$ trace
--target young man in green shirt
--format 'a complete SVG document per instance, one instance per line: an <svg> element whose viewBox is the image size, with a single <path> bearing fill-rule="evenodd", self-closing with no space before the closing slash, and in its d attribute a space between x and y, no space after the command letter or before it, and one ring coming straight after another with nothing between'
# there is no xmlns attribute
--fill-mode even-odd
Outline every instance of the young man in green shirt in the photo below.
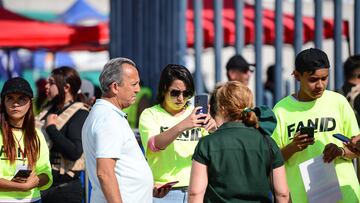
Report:
<svg viewBox="0 0 360 203"><path fill-rule="evenodd" d="M288 183L292 200L297 203L308 202L304 185L301 175L299 164L310 159L314 158L323 154L323 160L327 163L334 162L337 176L342 194L342 198L339 202L360 202L360 189L351 160L355 155L340 141L331 136L336 133L342 134L348 137L359 134L359 130L354 113L346 98L335 92L326 90L329 73L329 61L326 53L318 49L310 48L301 52L296 56L294 76L296 80L300 82L300 90L297 92L284 98L275 105L274 110L278 123L273 135L274 139L281 149L285 162ZM300 129L307 126L311 126L315 129L313 138L305 134L300 134Z"/></svg>

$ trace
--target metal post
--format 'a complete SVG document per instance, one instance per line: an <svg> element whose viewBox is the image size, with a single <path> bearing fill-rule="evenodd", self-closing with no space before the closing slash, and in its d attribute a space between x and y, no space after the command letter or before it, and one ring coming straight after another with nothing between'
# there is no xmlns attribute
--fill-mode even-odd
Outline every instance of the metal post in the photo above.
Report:
<svg viewBox="0 0 360 203"><path fill-rule="evenodd" d="M235 28L236 32L235 47L236 54L241 55L242 50L244 46L244 18L243 16L244 0L234 0L235 2L235 22L236 26Z"/></svg>
<svg viewBox="0 0 360 203"><path fill-rule="evenodd" d="M216 83L221 81L222 72L221 61L222 55L221 57L223 45L223 35L222 16L222 11L223 5L222 1L217 0L213 0L215 16L214 20L215 28L215 79Z"/></svg>
<svg viewBox="0 0 360 203"><path fill-rule="evenodd" d="M256 0L255 3L255 51L256 69L255 73L256 81L256 88L255 86L256 92L256 105L258 106L263 104L263 93L262 72L262 54L263 36L262 11L262 0Z"/></svg>
<svg viewBox="0 0 360 203"><path fill-rule="evenodd" d="M341 44L342 36L342 0L334 0L334 16L335 20L334 27L334 45L335 43L334 50L334 61L335 67L334 65L335 71L335 89L340 89L343 83L343 78L342 57L342 42Z"/></svg>
<svg viewBox="0 0 360 203"><path fill-rule="evenodd" d="M111 0L110 3L110 19L109 23L110 33L110 42L109 44L110 58L114 58L120 56L121 56L121 37L122 39L121 32L121 21L122 17L120 14L122 1L120 0Z"/></svg>
<svg viewBox="0 0 360 203"><path fill-rule="evenodd" d="M323 25L322 14L323 0L314 0L315 2L315 13L314 11L315 17L315 37L314 44L315 42L315 47L319 49L322 49L323 31Z"/></svg>
<svg viewBox="0 0 360 203"><path fill-rule="evenodd" d="M280 100L282 96L282 59L283 39L283 27L282 4L282 0L276 0L275 3L275 12L276 10L275 19L275 48L275 68L274 72L275 90L274 98L276 102Z"/></svg>
<svg viewBox="0 0 360 203"><path fill-rule="evenodd" d="M179 27L178 32L179 36L178 45L179 49L178 60L180 64L185 65L185 57L187 45L186 32L186 17L187 1L185 0L181 1L179 1L179 12L178 19Z"/></svg>
<svg viewBox="0 0 360 203"><path fill-rule="evenodd" d="M360 2L359 0L355 0L354 13L354 24L355 29L354 34L354 54L360 54Z"/></svg>
<svg viewBox="0 0 360 203"><path fill-rule="evenodd" d="M294 47L295 57L302 49L303 37L302 18L302 0L295 0L295 22ZM299 89L299 84L295 79L295 91L296 93Z"/></svg>
<svg viewBox="0 0 360 203"><path fill-rule="evenodd" d="M194 0L194 12L195 36L195 45L194 43L195 51L195 84L196 92L199 93L203 93L204 91L202 76L201 65L201 58L203 47L203 40L202 19L202 11L203 5L202 0Z"/></svg>

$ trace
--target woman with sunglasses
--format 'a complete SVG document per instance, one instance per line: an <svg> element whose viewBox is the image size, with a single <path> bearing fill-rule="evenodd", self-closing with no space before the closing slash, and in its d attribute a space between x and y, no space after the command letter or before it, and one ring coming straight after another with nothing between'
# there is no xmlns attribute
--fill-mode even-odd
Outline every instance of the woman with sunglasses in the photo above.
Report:
<svg viewBox="0 0 360 203"><path fill-rule="evenodd" d="M158 88L157 104L143 111L140 117L139 125L139 129L146 157L153 173L155 184L160 185L174 181L179 181L166 196L160 199L154 197L154 202L170 202L174 203L187 201L187 187L189 183L191 166L191 158L199 139L210 131L216 130L216 124L209 114L200 114L196 115L196 110L202 107L193 108L189 104L189 100L194 94L194 83L191 74L183 65L169 64L162 71Z"/></svg>
<svg viewBox="0 0 360 203"><path fill-rule="evenodd" d="M41 132L35 129L34 115L33 110L33 92L28 82L22 78L18 77L7 80L4 85L1 92L0 128L0 202L41 202L40 190L48 189L52 183L51 169L49 159L49 151L47 147L45 139Z"/></svg>

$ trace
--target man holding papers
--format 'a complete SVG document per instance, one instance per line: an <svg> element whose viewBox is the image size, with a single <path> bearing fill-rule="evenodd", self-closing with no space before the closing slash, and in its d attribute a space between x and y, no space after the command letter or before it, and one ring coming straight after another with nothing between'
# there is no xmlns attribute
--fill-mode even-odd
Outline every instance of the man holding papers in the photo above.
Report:
<svg viewBox="0 0 360 203"><path fill-rule="evenodd" d="M336 133L342 134L348 137L359 134L359 130L354 113L345 97L337 93L326 90L329 73L329 61L326 53L318 49L310 48L299 53L296 58L295 63L295 70L293 74L296 80L300 82L300 90L286 97L277 103L274 108L274 112L277 118L278 124L273 134L273 138L277 143L281 149L285 162L288 183L292 200L297 203L309 202L308 195L301 174L300 164L323 154L323 160L326 164L334 162L336 173L340 188L342 198L339 202L360 202L360 189L351 160L355 155L339 140L331 136ZM309 133L300 134L300 129L304 127L314 127L314 137L308 136Z"/></svg>

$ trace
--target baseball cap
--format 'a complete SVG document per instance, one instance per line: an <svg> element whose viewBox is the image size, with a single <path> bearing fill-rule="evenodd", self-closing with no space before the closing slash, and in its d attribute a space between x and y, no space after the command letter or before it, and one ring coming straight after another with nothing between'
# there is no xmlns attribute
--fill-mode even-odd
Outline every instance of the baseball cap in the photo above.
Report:
<svg viewBox="0 0 360 203"><path fill-rule="evenodd" d="M24 79L20 77L14 77L16 78L12 78L6 81L2 89L1 94L1 98L2 98L6 97L4 96L11 93L21 93L32 98L33 98L33 92L31 88L29 83Z"/></svg>
<svg viewBox="0 0 360 203"><path fill-rule="evenodd" d="M254 71L254 64L250 64L240 55L234 55L234 56L230 58L226 66L226 69L227 71L232 70L236 70L243 71L247 70Z"/></svg>
<svg viewBox="0 0 360 203"><path fill-rule="evenodd" d="M326 68L330 68L330 66L327 54L323 51L319 49L315 48L310 48L304 50L297 54L295 61L295 70L299 71L301 73L309 71L314 71L318 69Z"/></svg>

